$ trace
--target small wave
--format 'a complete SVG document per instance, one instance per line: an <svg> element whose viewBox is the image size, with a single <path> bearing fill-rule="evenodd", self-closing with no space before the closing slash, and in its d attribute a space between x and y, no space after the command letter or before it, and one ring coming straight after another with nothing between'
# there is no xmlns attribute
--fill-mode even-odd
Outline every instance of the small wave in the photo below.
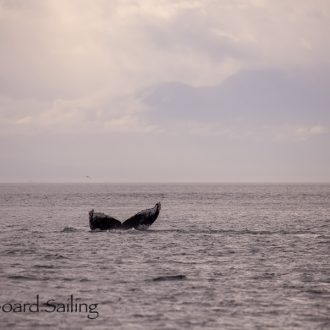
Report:
<svg viewBox="0 0 330 330"><path fill-rule="evenodd" d="M326 291L318 288L310 288L305 291L305 292L315 295L322 295L327 293Z"/></svg>
<svg viewBox="0 0 330 330"><path fill-rule="evenodd" d="M93 230L89 230L90 233L95 234L101 234L99 233L106 234L110 234L129 235L145 235L149 232L153 232L150 230L140 230L132 228L130 229L124 229L116 228L118 229L104 230L97 229ZM161 232L160 230L159 232Z"/></svg>
<svg viewBox="0 0 330 330"><path fill-rule="evenodd" d="M185 280L188 278L184 275L180 275L182 274L178 275L173 275L161 276L153 278L152 281L158 282L159 281L172 281L181 280Z"/></svg>
<svg viewBox="0 0 330 330"><path fill-rule="evenodd" d="M45 265L41 264L40 264L33 265L33 268L41 268L50 269L54 268L54 265L44 264Z"/></svg>
<svg viewBox="0 0 330 330"><path fill-rule="evenodd" d="M43 255L43 258L48 260L51 259L69 259L69 258L60 254L57 253L53 254L47 253Z"/></svg>
<svg viewBox="0 0 330 330"><path fill-rule="evenodd" d="M36 280L40 280L40 278L37 278L33 276L27 275L13 274L11 274L7 276L7 278L16 280L25 281Z"/></svg>
<svg viewBox="0 0 330 330"><path fill-rule="evenodd" d="M272 231L268 230L256 230L244 229L240 230L230 229L200 229L202 230L194 229L167 229L161 230L149 230L146 232L153 233L169 233L192 234L205 234L214 235L218 234L241 235L296 235L316 235L316 233L308 230L301 230L297 231L293 230L292 231L288 230L276 230Z"/></svg>
<svg viewBox="0 0 330 330"><path fill-rule="evenodd" d="M276 275L275 273L265 272L265 273L255 276L251 277L255 280L266 280L273 279Z"/></svg>
<svg viewBox="0 0 330 330"><path fill-rule="evenodd" d="M75 232L80 231L76 228L72 227L64 227L61 232Z"/></svg>
<svg viewBox="0 0 330 330"><path fill-rule="evenodd" d="M19 253L21 251L17 250L5 250L1 252L1 255L15 255Z"/></svg>
<svg viewBox="0 0 330 330"><path fill-rule="evenodd" d="M137 235L156 234L167 234L176 233L186 235L222 235L226 234L231 235L258 235L262 236L281 235L307 235L309 236L318 234L314 232L309 230L266 230L236 229L173 229L159 229L137 230L133 229L127 230L118 229L106 230L101 230L97 229L95 230L90 230L89 233L106 233L129 234ZM79 231L78 229L70 227L65 227L61 232L70 232Z"/></svg>

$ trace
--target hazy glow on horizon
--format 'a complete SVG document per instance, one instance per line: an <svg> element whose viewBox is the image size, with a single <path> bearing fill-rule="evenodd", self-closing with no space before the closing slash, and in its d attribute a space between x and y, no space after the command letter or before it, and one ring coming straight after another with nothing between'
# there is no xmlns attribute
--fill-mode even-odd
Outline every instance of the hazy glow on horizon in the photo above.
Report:
<svg viewBox="0 0 330 330"><path fill-rule="evenodd" d="M330 167L330 55L330 2L326 0L277 1L265 0L141 0L70 0L0 0L0 182L23 181L207 181L211 182L308 181L330 182Z"/></svg>

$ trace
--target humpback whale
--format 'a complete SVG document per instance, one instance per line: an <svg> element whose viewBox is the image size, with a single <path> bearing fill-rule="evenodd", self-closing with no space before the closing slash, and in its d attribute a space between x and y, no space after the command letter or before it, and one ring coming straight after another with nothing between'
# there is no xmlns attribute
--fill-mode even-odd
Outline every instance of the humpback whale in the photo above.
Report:
<svg viewBox="0 0 330 330"><path fill-rule="evenodd" d="M89 213L89 225L91 230L99 229L102 230L123 229L125 230L133 228L140 230L146 229L154 223L158 216L160 212L161 207L161 203L157 203L153 208L143 210L134 215L126 220L122 223L118 220L110 216L100 212L95 212L93 208Z"/></svg>
<svg viewBox="0 0 330 330"><path fill-rule="evenodd" d="M91 230L97 229L104 230L108 230L121 228L121 222L118 220L110 216L100 212L94 212L93 208L89 213L89 225Z"/></svg>

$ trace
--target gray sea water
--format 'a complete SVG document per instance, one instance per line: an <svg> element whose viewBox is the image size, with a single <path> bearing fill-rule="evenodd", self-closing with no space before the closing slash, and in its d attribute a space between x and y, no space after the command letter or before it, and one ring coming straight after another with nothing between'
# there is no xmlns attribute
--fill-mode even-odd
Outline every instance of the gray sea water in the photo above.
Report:
<svg viewBox="0 0 330 330"><path fill-rule="evenodd" d="M330 185L255 184L0 184L0 329L263 329L330 329ZM88 211L93 208L122 220L145 208L152 207L158 200L163 204L160 216L147 232L137 230L102 232L90 232L88 225ZM19 311L23 304L36 304L37 294L39 312L34 305L30 311ZM70 298L75 305L82 304L81 312L70 311Z"/></svg>

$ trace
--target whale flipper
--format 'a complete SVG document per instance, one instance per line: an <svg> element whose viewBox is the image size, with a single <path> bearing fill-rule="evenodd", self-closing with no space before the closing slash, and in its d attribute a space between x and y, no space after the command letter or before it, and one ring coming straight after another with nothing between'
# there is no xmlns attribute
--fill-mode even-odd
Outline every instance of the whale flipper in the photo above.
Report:
<svg viewBox="0 0 330 330"><path fill-rule="evenodd" d="M149 209L143 210L139 212L122 223L122 229L128 229L133 228L141 230L148 228L157 218L160 212L161 207L161 203L157 203L153 208Z"/></svg>
<svg viewBox="0 0 330 330"><path fill-rule="evenodd" d="M121 224L122 225L120 221L114 218L103 213L98 212L94 212L93 208L89 213L89 225L91 230L99 229L102 230L106 230L117 229L121 228Z"/></svg>

